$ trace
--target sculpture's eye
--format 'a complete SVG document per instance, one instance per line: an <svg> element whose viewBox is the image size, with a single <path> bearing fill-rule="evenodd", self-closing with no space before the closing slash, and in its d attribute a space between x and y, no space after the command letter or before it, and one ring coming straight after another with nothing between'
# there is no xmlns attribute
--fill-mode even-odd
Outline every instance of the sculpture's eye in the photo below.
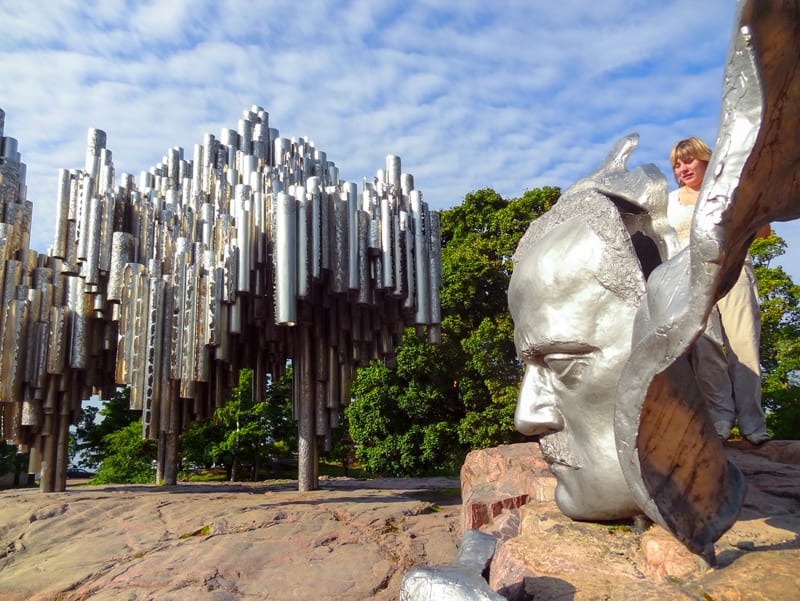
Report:
<svg viewBox="0 0 800 601"><path fill-rule="evenodd" d="M586 375L591 364L590 356L586 354L560 353L549 353L543 357L543 362L547 367L555 376L559 380L567 387L573 387Z"/></svg>

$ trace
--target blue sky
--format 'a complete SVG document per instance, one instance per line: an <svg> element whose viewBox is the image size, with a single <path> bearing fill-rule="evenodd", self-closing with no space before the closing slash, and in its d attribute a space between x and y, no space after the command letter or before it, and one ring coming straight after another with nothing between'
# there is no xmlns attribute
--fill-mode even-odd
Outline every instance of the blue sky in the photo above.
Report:
<svg viewBox="0 0 800 601"><path fill-rule="evenodd" d="M490 186L509 199L538 186L568 186L597 165L619 136L638 131L642 140L629 165L652 162L669 174L668 153L674 141L693 134L714 142L718 120L722 69L733 24L734 0L628 0L535 2L530 0L320 1L161 0L152 2L51 0L47 2L0 1L0 107L6 111L5 135L17 138L27 170L28 198L34 202L33 247L43 252L53 239L57 169L83 167L88 127L106 130L117 173L138 173L159 163L169 147L183 146L188 157L205 134L235 127L243 111L256 104L270 113L270 124L287 137L308 137L338 165L343 178L360 182L384 166L386 154L397 154L433 209L457 206L469 192ZM800 226L795 222L775 226L789 244L788 254L778 260L800 282Z"/></svg>

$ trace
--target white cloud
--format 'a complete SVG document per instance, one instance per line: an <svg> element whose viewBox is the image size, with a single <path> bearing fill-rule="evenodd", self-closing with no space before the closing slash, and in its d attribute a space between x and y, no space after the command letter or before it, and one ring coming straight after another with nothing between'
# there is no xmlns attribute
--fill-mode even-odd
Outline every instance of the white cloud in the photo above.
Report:
<svg viewBox="0 0 800 601"><path fill-rule="evenodd" d="M18 138L28 173L29 198L35 201L33 247L44 251L52 237L57 170L83 166L88 127L105 129L118 173L147 171L171 146L184 146L188 155L207 133L235 127L242 111L257 103L270 113L270 123L288 137L307 136L337 164L344 178L359 181L383 167L386 154L399 154L434 209L457 205L468 192L487 186L510 198L536 186L568 186L600 161L618 137L637 130L642 139L631 163L654 162L666 172L668 151L674 141L693 133L713 142L717 124L722 68L732 25L733 2L610 0L589 6L584 0L561 0L551 3L508 0L494 2L441 0L374 2L367 0L195 0L111 1L52 0L45 10L34 2L0 2L0 107L6 111L6 135ZM789 229L789 255L800 245L800 230ZM795 259L794 277L800 280L800 259Z"/></svg>

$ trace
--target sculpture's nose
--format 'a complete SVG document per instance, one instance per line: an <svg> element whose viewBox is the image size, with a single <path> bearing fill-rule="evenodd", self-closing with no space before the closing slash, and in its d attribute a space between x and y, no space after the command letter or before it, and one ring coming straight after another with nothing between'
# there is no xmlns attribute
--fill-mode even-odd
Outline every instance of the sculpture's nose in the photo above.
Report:
<svg viewBox="0 0 800 601"><path fill-rule="evenodd" d="M564 427L563 417L557 406L557 398L550 383L550 374L542 368L530 364L526 368L515 411L515 428L524 435L542 435L550 432L561 431Z"/></svg>

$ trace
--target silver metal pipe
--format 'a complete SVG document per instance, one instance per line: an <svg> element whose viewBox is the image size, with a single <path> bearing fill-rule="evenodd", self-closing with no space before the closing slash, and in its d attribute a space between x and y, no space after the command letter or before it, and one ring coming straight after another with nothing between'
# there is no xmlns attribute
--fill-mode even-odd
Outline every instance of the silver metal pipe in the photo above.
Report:
<svg viewBox="0 0 800 601"><path fill-rule="evenodd" d="M50 310L48 348L46 370L49 375L63 374L66 363L66 358L67 338L68 334L67 327L67 308L64 306L53 306Z"/></svg>
<svg viewBox="0 0 800 601"><path fill-rule="evenodd" d="M368 248L370 232L370 215L365 211L359 210L357 214L357 225L358 259L357 266L358 288L356 303L360 305L370 304L371 300L371 284Z"/></svg>
<svg viewBox="0 0 800 601"><path fill-rule="evenodd" d="M18 203L8 203L5 207L5 222L12 227L7 232L7 251L8 256L16 256L23 248L23 230L25 222L23 205Z"/></svg>
<svg viewBox="0 0 800 601"><path fill-rule="evenodd" d="M131 389L130 396L130 409L143 410L145 391L145 385L147 370L147 344L149 308L150 303L149 294L149 279L145 270L145 268L132 270L132 290L134 294L132 298L129 326L127 333L130 350L129 355L129 368Z"/></svg>
<svg viewBox="0 0 800 601"><path fill-rule="evenodd" d="M237 293L250 293L252 242L250 200L250 185L241 184L236 186L236 194L237 204L236 241L238 248Z"/></svg>
<svg viewBox="0 0 800 601"><path fill-rule="evenodd" d="M394 187L399 191L401 188L401 160L399 156L391 155L387 155L386 160L386 170L385 175L387 184Z"/></svg>
<svg viewBox="0 0 800 601"><path fill-rule="evenodd" d="M441 248L441 236L440 213L433 211L427 213L429 220L429 270L430 318L429 323L434 324L441 324L441 313L440 292L442 285Z"/></svg>
<svg viewBox="0 0 800 601"><path fill-rule="evenodd" d="M212 191L213 183L212 183L217 153L217 148L218 142L213 134L205 134L203 143L202 162L200 166L201 190L205 195L209 195Z"/></svg>
<svg viewBox="0 0 800 601"><path fill-rule="evenodd" d="M275 291L274 295L275 309L275 323L286 325L295 325L297 317L297 214L295 198L282 192L277 194L276 226L275 230L274 255Z"/></svg>
<svg viewBox="0 0 800 601"><path fill-rule="evenodd" d="M108 190L114 187L114 168L110 150L102 148L99 162L100 166L97 183L96 185L97 193L102 195Z"/></svg>
<svg viewBox="0 0 800 601"><path fill-rule="evenodd" d="M405 246L405 236L401 235L401 225L400 221L401 217L398 212L394 212L392 216L392 250L394 273L394 287L391 294L396 298L402 299L407 295L408 291L406 283L406 266L405 261L406 257Z"/></svg>
<svg viewBox="0 0 800 601"><path fill-rule="evenodd" d="M351 290L358 290L359 286L358 269L358 221L357 214L359 206L359 196L357 186L354 182L343 182L342 186L344 193L344 197L347 203L347 212L348 218L347 222L348 256L348 288Z"/></svg>
<svg viewBox="0 0 800 601"><path fill-rule="evenodd" d="M184 287L185 297L182 304L182 324L183 331L181 337L182 344L180 358L180 397L185 398L194 398L194 376L196 361L195 349L196 341L196 328L197 273L196 264L186 264L183 276L185 282Z"/></svg>
<svg viewBox="0 0 800 601"><path fill-rule="evenodd" d="M289 160L291 157L291 150L292 144L290 139L281 137L279 137L274 139L273 146L273 159L272 164L275 165L288 164Z"/></svg>
<svg viewBox="0 0 800 601"><path fill-rule="evenodd" d="M238 132L232 129L222 129L220 137L220 144L225 147L225 163L228 168L232 169L236 167L235 160L236 152L239 147L239 136Z"/></svg>
<svg viewBox="0 0 800 601"><path fill-rule="evenodd" d="M417 304L415 318L415 323L420 325L430 323L430 280L429 271L430 265L429 252L428 215L427 204L423 201L419 192L415 190L410 193L410 201L414 226L415 270L417 297Z"/></svg>
<svg viewBox="0 0 800 601"><path fill-rule="evenodd" d="M228 316L229 316L227 324L228 333L232 335L240 335L243 331L243 319L244 317L242 311L242 297L237 296L232 304L229 305Z"/></svg>
<svg viewBox="0 0 800 601"><path fill-rule="evenodd" d="M415 257L414 259L415 250L414 246L415 242L412 217L407 211L401 211L400 218L400 235L404 240L404 279L406 288L406 292L403 302L403 309L407 312L416 312L416 298Z"/></svg>
<svg viewBox="0 0 800 601"><path fill-rule="evenodd" d="M309 186L308 191L311 196L311 245L310 266L311 276L315 281L319 281L322 276L322 256L323 252L322 221L322 203L317 178L309 178L308 183Z"/></svg>
<svg viewBox="0 0 800 601"><path fill-rule="evenodd" d="M206 324L207 332L206 344L214 346L219 346L222 342L223 338L227 338L227 331L222 329L222 314L223 310L222 301L222 287L224 279L224 271L222 267L214 267L209 273L207 280L208 290L208 319Z"/></svg>
<svg viewBox="0 0 800 601"><path fill-rule="evenodd" d="M85 260L88 252L88 239L89 223L91 215L91 202L93 194L94 181L90 175L85 174L82 179L78 208L77 231L77 260Z"/></svg>
<svg viewBox="0 0 800 601"><path fill-rule="evenodd" d="M163 343L165 282L161 278L151 276L149 280L148 309L145 345L145 354L143 370L142 415L143 430L146 437L152 439L158 439L160 415L161 383L161 357Z"/></svg>
<svg viewBox="0 0 800 601"><path fill-rule="evenodd" d="M263 164L267 164L269 156L268 148L269 146L269 136L268 125L262 122L254 124L253 130L252 153L257 161Z"/></svg>
<svg viewBox="0 0 800 601"><path fill-rule="evenodd" d="M347 199L339 197L339 195L334 194L330 196L333 210L331 245L331 291L336 294L345 294L349 289L349 244L348 235L349 205Z"/></svg>
<svg viewBox="0 0 800 601"><path fill-rule="evenodd" d="M67 225L70 203L70 196L71 180L69 171L65 169L59 169L58 188L56 202L56 222L55 233L52 248L53 255L62 259L66 257Z"/></svg>
<svg viewBox="0 0 800 601"><path fill-rule="evenodd" d="M239 119L238 124L239 144L238 149L245 155L252 155L252 151L253 123L247 119Z"/></svg>
<svg viewBox="0 0 800 601"><path fill-rule="evenodd" d="M210 371L210 360L206 345L208 322L208 284L206 275L198 274L197 287L196 291L197 299L195 309L195 325L193 378L195 382L208 382Z"/></svg>
<svg viewBox="0 0 800 601"><path fill-rule="evenodd" d="M26 300L16 300L12 299L5 303L2 318L3 329L0 333L0 343L2 350L0 357L0 403L13 403L21 400L25 371L25 343L27 339L29 304Z"/></svg>
<svg viewBox="0 0 800 601"><path fill-rule="evenodd" d="M104 202L100 196L96 196L91 199L89 210L89 215L88 228L86 232L87 239L86 254L84 265L84 281L87 286L97 286L99 283L99 264Z"/></svg>
<svg viewBox="0 0 800 601"><path fill-rule="evenodd" d="M309 231L312 218L312 202L308 199L304 187L298 187L295 194L297 202L297 298L306 299L311 294L311 271L310 267L311 245L312 240Z"/></svg>
<svg viewBox="0 0 800 601"><path fill-rule="evenodd" d="M103 274L107 274L110 269L113 240L113 236L117 211L116 206L117 202L115 193L109 188L102 203L102 210L99 241L98 268Z"/></svg>
<svg viewBox="0 0 800 601"><path fill-rule="evenodd" d="M381 288L393 289L395 272L393 264L394 256L394 228L391 202L388 196L384 194L380 201L380 225L381 245L382 277Z"/></svg>
<svg viewBox="0 0 800 601"><path fill-rule="evenodd" d="M0 306L0 310L4 310L11 301L16 299L16 292L22 281L22 265L20 261L12 259L5 261L5 273L3 293L2 306Z"/></svg>
<svg viewBox="0 0 800 601"><path fill-rule="evenodd" d="M91 128L88 130L87 143L87 151L84 171L90 179L90 189L88 193L91 196L97 192L96 186L98 181L101 152L106 146L106 133L102 130Z"/></svg>
<svg viewBox="0 0 800 601"><path fill-rule="evenodd" d="M11 137L3 137L0 140L0 158L4 159L2 161L15 163L17 162L18 148L18 139Z"/></svg>
<svg viewBox="0 0 800 601"><path fill-rule="evenodd" d="M333 230L332 223L332 200L326 188L320 191L320 265L322 271L330 271L331 267L331 235Z"/></svg>

